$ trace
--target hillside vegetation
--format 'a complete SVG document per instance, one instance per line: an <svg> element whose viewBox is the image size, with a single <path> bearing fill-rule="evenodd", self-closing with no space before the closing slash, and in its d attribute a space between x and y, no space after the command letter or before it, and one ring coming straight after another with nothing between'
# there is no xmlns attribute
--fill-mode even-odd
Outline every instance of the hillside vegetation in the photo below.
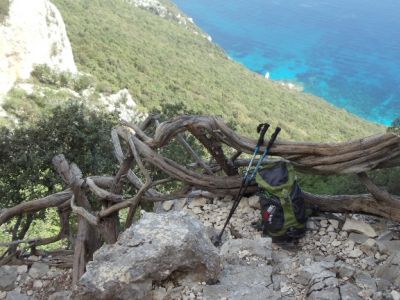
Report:
<svg viewBox="0 0 400 300"><path fill-rule="evenodd" d="M0 24L4 21L8 14L9 8L9 0L0 0Z"/></svg>
<svg viewBox="0 0 400 300"><path fill-rule="evenodd" d="M282 138L297 140L330 141L346 140L384 131L383 127L367 122L333 106L317 97L287 89L248 70L243 66L230 60L219 47L209 42L195 25L184 26L173 20L162 18L152 13L121 0L79 0L75 1L61 0L53 0L63 15L72 44L76 62L81 71L87 72L97 77L99 91L113 91L127 87L140 105L149 110L160 108L161 103L185 103L187 107L207 114L222 115L229 120L235 120L242 132L253 134L256 123L267 121L275 126L280 125L283 129ZM195 34L193 28L200 33Z"/></svg>

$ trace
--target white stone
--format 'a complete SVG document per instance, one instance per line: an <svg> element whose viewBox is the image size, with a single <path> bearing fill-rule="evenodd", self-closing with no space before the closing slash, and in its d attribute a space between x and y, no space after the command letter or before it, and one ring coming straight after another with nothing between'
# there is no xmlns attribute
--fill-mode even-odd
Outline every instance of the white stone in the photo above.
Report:
<svg viewBox="0 0 400 300"><path fill-rule="evenodd" d="M170 201L164 201L162 205L163 209L166 211L170 211L172 208L174 204L174 201L172 200L168 200Z"/></svg>
<svg viewBox="0 0 400 300"><path fill-rule="evenodd" d="M56 7L48 0L14 0L10 2L9 13L3 25L0 25L0 94L5 94L13 85L16 80L21 79L28 79L34 66L38 64L46 64L55 69L76 73L77 69L73 58L72 49L66 31L64 22L60 13Z"/></svg>
<svg viewBox="0 0 400 300"><path fill-rule="evenodd" d="M334 219L330 219L329 222L333 227L334 229L338 229L339 225L339 221Z"/></svg>
<svg viewBox="0 0 400 300"><path fill-rule="evenodd" d="M256 196L252 196L248 198L248 200L249 206L255 209L260 209L261 207L260 208L259 196L254 195Z"/></svg>
<svg viewBox="0 0 400 300"><path fill-rule="evenodd" d="M328 221L326 220L322 220L320 221L320 225L323 229L324 228L328 227Z"/></svg>
<svg viewBox="0 0 400 300"><path fill-rule="evenodd" d="M364 234L369 237L376 237L377 235L376 231L372 228L372 226L366 223L359 220L358 220L347 218L344 225L343 226L342 230L344 230L350 232L355 232Z"/></svg>
<svg viewBox="0 0 400 300"><path fill-rule="evenodd" d="M189 203L188 207L190 208L197 207L202 207L207 204L207 201L209 201L205 198L194 198L196 199L192 199Z"/></svg>
<svg viewBox="0 0 400 300"><path fill-rule="evenodd" d="M333 226L331 225L329 225L328 229L327 227L327 232L334 232L335 230Z"/></svg>
<svg viewBox="0 0 400 300"><path fill-rule="evenodd" d="M391 292L391 296L393 297L393 300L400 300L400 293L398 291L394 290Z"/></svg>
<svg viewBox="0 0 400 300"><path fill-rule="evenodd" d="M17 267L17 273L20 274L26 273L28 269L27 270L27 265L21 265Z"/></svg>
<svg viewBox="0 0 400 300"><path fill-rule="evenodd" d="M356 258L360 257L363 253L360 249L356 248L354 249L348 253L348 256L352 258Z"/></svg>
<svg viewBox="0 0 400 300"><path fill-rule="evenodd" d="M99 100L105 107L107 111L112 112L117 112L122 120L132 122L138 122L146 117L146 115L141 113L137 110L137 105L133 98L128 89L123 89L111 95L100 94Z"/></svg>
<svg viewBox="0 0 400 300"><path fill-rule="evenodd" d="M73 292L72 299L94 299L101 292L104 299L112 299L117 295L120 300L147 299L146 294L152 290L152 282L165 280L174 272L185 276L185 280L208 281L216 281L222 268L218 252L211 242L203 225L193 215L183 211L174 211L160 214L145 213L137 223L126 230L120 235L117 242L111 245L104 245L94 253L93 260L88 264L86 272L80 280L77 287Z"/></svg>
<svg viewBox="0 0 400 300"><path fill-rule="evenodd" d="M35 280L33 283L33 288L35 289L39 289L43 287L43 282L40 280Z"/></svg>

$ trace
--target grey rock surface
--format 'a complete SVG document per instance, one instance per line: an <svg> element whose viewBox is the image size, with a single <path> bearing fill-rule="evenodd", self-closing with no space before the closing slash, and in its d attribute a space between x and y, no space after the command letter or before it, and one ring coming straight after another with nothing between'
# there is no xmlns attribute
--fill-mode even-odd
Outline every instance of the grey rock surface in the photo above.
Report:
<svg viewBox="0 0 400 300"><path fill-rule="evenodd" d="M340 291L341 299L344 300L360 300L363 299L359 297L358 294L360 290L358 287L353 284L349 283L345 283L347 284L340 286Z"/></svg>
<svg viewBox="0 0 400 300"><path fill-rule="evenodd" d="M306 298L309 300L339 300L340 298L339 289L336 287L335 287L327 289L314 291Z"/></svg>
<svg viewBox="0 0 400 300"><path fill-rule="evenodd" d="M271 238L258 238L256 239L239 239L229 240L222 245L220 252L221 258L226 262L233 264L238 264L244 260L241 259L248 257L257 257L267 261L272 261L272 242ZM246 262L248 264L252 262Z"/></svg>
<svg viewBox="0 0 400 300"><path fill-rule="evenodd" d="M367 241L369 237L364 234L359 233L355 233L353 232L349 234L349 239L357 243L361 244Z"/></svg>
<svg viewBox="0 0 400 300"><path fill-rule="evenodd" d="M29 270L29 271L28 275L35 279L39 278L43 276L49 271L49 267L47 264L39 262L34 262Z"/></svg>
<svg viewBox="0 0 400 300"><path fill-rule="evenodd" d="M271 279L272 267L268 266L260 267L236 265L226 265L221 275L219 284L215 285L208 285L203 288L204 299L215 300L223 298L230 299L261 299L280 299L281 295L279 291L274 291Z"/></svg>
<svg viewBox="0 0 400 300"><path fill-rule="evenodd" d="M329 262L325 262L321 261L323 262L315 262L308 266L305 266L301 267L296 278L296 282L303 285L307 285L311 280L315 280L316 278L327 277L325 278L331 277L335 277L335 273L334 273L328 269L333 269L334 265L334 264Z"/></svg>
<svg viewBox="0 0 400 300"><path fill-rule="evenodd" d="M380 241L377 241L377 244L380 252L386 253L390 255L393 254L398 253L400 250L400 240L384 240Z"/></svg>
<svg viewBox="0 0 400 300"><path fill-rule="evenodd" d="M388 281L392 282L393 284L400 285L400 251L388 258L388 259L384 264L380 265L376 268L375 275L375 277L378 277Z"/></svg>
<svg viewBox="0 0 400 300"><path fill-rule="evenodd" d="M16 280L18 275L16 266L4 266L0 267L0 290L5 291L10 291L14 289L16 285Z"/></svg>
<svg viewBox="0 0 400 300"><path fill-rule="evenodd" d="M364 222L358 220L347 218L343 226L342 230L346 231L351 232L361 233L369 237L376 237L377 235L375 231L372 227L372 226Z"/></svg>
<svg viewBox="0 0 400 300"><path fill-rule="evenodd" d="M31 296L29 296L23 293L21 293L18 291L10 291L12 292L8 292L7 295L6 300L36 300L36 298Z"/></svg>
<svg viewBox="0 0 400 300"><path fill-rule="evenodd" d="M50 295L48 300L69 300L71 295L71 292L69 291L59 291L61 292L56 292L51 295Z"/></svg>
<svg viewBox="0 0 400 300"><path fill-rule="evenodd" d="M217 280L221 270L221 264L217 249L213 246L206 233L204 225L188 213L182 211L162 214L145 213L138 223L125 231L114 245L104 245L94 255L93 261L88 264L86 273L82 277L77 288L72 295L72 299L108 299L117 293L120 299L143 299L151 289L153 281L160 281L168 278L171 274L190 277L192 281L213 281Z"/></svg>

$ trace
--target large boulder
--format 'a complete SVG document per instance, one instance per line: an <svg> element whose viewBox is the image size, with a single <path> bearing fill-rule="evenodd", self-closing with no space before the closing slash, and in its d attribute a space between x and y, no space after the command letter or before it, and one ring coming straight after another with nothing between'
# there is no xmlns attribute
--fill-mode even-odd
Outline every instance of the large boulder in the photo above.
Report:
<svg viewBox="0 0 400 300"><path fill-rule="evenodd" d="M0 291L10 291L14 289L16 285L16 280L18 275L16 266L3 266L1 267L0 268Z"/></svg>
<svg viewBox="0 0 400 300"><path fill-rule="evenodd" d="M350 232L354 232L363 234L369 237L373 238L377 236L376 232L372 226L366 223L359 220L358 220L347 218L343 226L342 230Z"/></svg>
<svg viewBox="0 0 400 300"><path fill-rule="evenodd" d="M398 286L400 286L400 253L398 250L398 252L390 256L386 262L376 268L375 275L375 277L378 277L386 280Z"/></svg>
<svg viewBox="0 0 400 300"><path fill-rule="evenodd" d="M209 281L213 282L217 280L222 268L218 252L207 236L204 226L200 222L187 212L181 211L162 214L145 213L137 224L131 227L123 233L115 244L102 246L94 255L93 261L88 264L87 271L82 277L72 296L72 299L112 299L117 294L119 299L144 299L152 287L152 281L161 281L171 276L198 281Z"/></svg>

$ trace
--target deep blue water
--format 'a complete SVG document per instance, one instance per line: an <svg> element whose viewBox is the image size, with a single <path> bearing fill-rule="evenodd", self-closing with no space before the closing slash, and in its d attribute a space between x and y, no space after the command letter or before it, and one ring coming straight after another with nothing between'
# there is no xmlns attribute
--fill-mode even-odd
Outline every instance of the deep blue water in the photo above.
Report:
<svg viewBox="0 0 400 300"><path fill-rule="evenodd" d="M173 0L177 5L187 14L223 48L235 60L243 64L252 70L263 75L269 71L272 80L286 80L299 83L304 86L305 91L322 97L334 104L368 120L387 125L400 115L400 0L272 0Z"/></svg>

